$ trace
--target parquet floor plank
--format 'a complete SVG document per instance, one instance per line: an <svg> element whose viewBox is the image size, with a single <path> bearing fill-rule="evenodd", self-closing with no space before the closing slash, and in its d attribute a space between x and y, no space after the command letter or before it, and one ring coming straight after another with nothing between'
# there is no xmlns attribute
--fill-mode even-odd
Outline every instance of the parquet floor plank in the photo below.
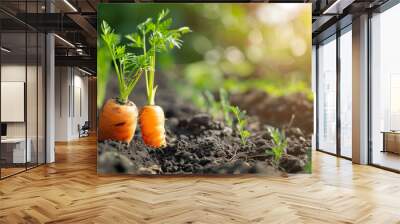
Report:
<svg viewBox="0 0 400 224"><path fill-rule="evenodd" d="M75 142L56 144L56 163L46 165L0 181L0 223L119 223L263 223L400 223L400 175L368 166L355 165L348 161L318 152L313 153L313 174L309 175L304 174L285 177L242 176L238 177L145 177L96 175L96 140L92 136Z"/></svg>

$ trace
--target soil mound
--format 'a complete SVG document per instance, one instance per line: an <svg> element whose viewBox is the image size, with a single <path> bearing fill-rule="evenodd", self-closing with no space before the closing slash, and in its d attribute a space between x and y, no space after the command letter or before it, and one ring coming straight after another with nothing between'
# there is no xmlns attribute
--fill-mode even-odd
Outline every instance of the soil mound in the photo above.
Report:
<svg viewBox="0 0 400 224"><path fill-rule="evenodd" d="M311 134L313 131L313 102L309 100L305 94L297 93L279 97L272 96L263 91L257 90L253 90L240 94L236 94L231 97L232 103L247 111L251 115L256 116L263 122L265 122L273 126L281 128L286 128L291 122L291 126L300 128L305 134Z"/></svg>

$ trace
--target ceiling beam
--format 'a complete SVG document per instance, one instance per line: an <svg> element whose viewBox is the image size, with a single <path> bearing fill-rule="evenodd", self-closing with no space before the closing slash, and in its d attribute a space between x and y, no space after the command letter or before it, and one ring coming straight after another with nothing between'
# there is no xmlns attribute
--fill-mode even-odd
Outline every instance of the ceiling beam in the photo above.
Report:
<svg viewBox="0 0 400 224"><path fill-rule="evenodd" d="M314 33L320 30L333 18L336 16L319 16L317 20L314 23L313 21L312 28L312 32Z"/></svg>
<svg viewBox="0 0 400 224"><path fill-rule="evenodd" d="M96 59L95 57L87 56L55 56L55 65L58 66L68 66L85 67L89 68L93 71L96 71Z"/></svg>
<svg viewBox="0 0 400 224"><path fill-rule="evenodd" d="M354 0L336 0L326 8L323 12L323 14L332 14L330 15L338 14L342 14L344 10L345 9L354 2L356 1Z"/></svg>
<svg viewBox="0 0 400 224"><path fill-rule="evenodd" d="M68 14L67 16L72 20L79 26L88 34L90 38L96 38L97 34L97 30L87 21L85 17L84 17L80 14Z"/></svg>
<svg viewBox="0 0 400 224"><path fill-rule="evenodd" d="M54 32L75 31L80 31L83 29L79 26L72 20L68 17L60 13L20 13L15 16L24 23L25 23L34 28L43 32ZM3 19L0 20L3 21Z"/></svg>

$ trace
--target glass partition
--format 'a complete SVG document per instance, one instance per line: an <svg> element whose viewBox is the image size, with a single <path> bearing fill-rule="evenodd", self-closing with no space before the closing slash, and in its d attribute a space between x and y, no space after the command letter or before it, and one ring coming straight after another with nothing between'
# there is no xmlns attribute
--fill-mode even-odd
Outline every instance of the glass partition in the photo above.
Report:
<svg viewBox="0 0 400 224"><path fill-rule="evenodd" d="M38 33L38 58L37 73L38 71L37 78L37 103L38 101L37 110L37 142L38 152L37 161L39 165L45 163L46 159L46 154L45 147L46 149L45 140L45 98L46 100L45 91L46 86L45 81L46 81L45 76L45 67L46 63L45 62L46 58L45 45L46 44L45 35L42 33Z"/></svg>
<svg viewBox="0 0 400 224"><path fill-rule="evenodd" d="M352 38L351 25L342 31L340 38L340 129L340 151L341 155L348 158L352 158Z"/></svg>
<svg viewBox="0 0 400 224"><path fill-rule="evenodd" d="M26 105L26 88L27 68L26 63L27 59L26 36L26 32L2 32L1 37L2 54L1 61L1 117L2 133L1 146L2 168L2 177L6 177L25 170L27 162L31 162L31 152L26 140L27 138L26 113L25 109Z"/></svg>
<svg viewBox="0 0 400 224"><path fill-rule="evenodd" d="M331 153L336 153L336 36L333 36L323 43L319 45L318 50L318 123L318 149L324 151Z"/></svg>
<svg viewBox="0 0 400 224"><path fill-rule="evenodd" d="M27 120L27 150L31 152L30 155L30 159L27 164L28 168L33 167L37 165L38 155L38 141L37 137L38 131L38 93L38 65L37 67L38 59L38 50L37 46L38 38L37 32L29 31L27 34L27 50L28 54L27 69L27 95L26 100L27 108L26 106Z"/></svg>
<svg viewBox="0 0 400 224"><path fill-rule="evenodd" d="M46 56L45 49L45 35L39 31L10 16L0 12L0 45L1 49L0 66L0 90L1 95L0 100L1 141L0 148L0 177L1 179L37 166L37 165L45 163L45 60ZM18 2L18 13L24 12L35 13L43 9L43 1L39 1L29 2L27 6L25 0ZM7 6L11 7L16 5L7 5L2 2L0 6Z"/></svg>
<svg viewBox="0 0 400 224"><path fill-rule="evenodd" d="M26 109L27 113L27 139L28 147L27 149L28 151L30 146L31 155L31 161L27 163L27 167L30 168L37 166L38 162L38 108L38 42L38 33L36 30L27 28L27 51L28 55L27 60L27 105ZM31 13L37 13L39 5L38 5L37 1L27 2L26 12ZM35 17L31 20L36 20L35 23L37 23L38 17Z"/></svg>

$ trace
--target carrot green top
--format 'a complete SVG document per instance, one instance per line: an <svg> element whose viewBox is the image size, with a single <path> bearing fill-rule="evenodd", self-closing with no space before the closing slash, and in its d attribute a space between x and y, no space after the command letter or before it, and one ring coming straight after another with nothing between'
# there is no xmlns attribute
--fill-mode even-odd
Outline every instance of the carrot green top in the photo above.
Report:
<svg viewBox="0 0 400 224"><path fill-rule="evenodd" d="M148 69L148 58L144 55L136 55L132 53L126 51L125 45L120 45L120 36L114 33L112 29L107 23L106 21L103 21L101 26L102 34L101 36L108 50L108 52L112 60L116 74L118 79L119 95L118 100L120 103L124 103L128 102L128 98L130 94L133 90L140 78L143 72Z"/></svg>
<svg viewBox="0 0 400 224"><path fill-rule="evenodd" d="M187 27L183 27L176 29L171 29L172 22L172 18L167 18L169 11L167 10L162 10L157 19L153 21L153 18L149 18L137 26L139 32L130 34L126 36L131 42L130 46L134 48L139 48L143 50L144 61L149 63L148 67L145 71L146 83L147 96L149 105L153 105L155 104L154 100L157 87L158 86L154 86L154 82L156 59L156 52L169 51L175 47L180 48L183 42L181 39L182 35L192 31Z"/></svg>

